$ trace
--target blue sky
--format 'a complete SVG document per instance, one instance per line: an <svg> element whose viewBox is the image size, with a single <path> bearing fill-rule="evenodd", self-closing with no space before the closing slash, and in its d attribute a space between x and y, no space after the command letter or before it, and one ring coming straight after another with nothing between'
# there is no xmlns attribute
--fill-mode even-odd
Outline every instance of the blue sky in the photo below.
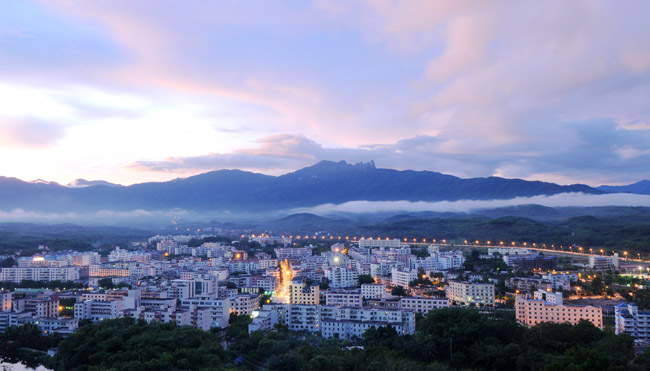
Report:
<svg viewBox="0 0 650 371"><path fill-rule="evenodd" d="M438 171L463 177L498 176L592 185L628 183L650 178L650 23L645 18L650 12L649 2L569 1L332 1L85 1L65 0L57 1L4 1L0 7L0 151L0 175L67 183L77 178L102 179L125 184L165 180L217 169L236 168L278 175L324 160L356 162L374 160L379 167Z"/></svg>

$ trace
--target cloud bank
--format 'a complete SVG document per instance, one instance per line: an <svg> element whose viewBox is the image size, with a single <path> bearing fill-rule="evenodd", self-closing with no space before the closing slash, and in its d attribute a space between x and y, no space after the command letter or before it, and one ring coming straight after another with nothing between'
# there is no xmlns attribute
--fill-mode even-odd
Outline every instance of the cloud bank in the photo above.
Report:
<svg viewBox="0 0 650 371"><path fill-rule="evenodd" d="M625 206L639 206L650 207L650 195L622 194L611 194L595 195L579 193L564 193L550 196L521 197L505 200L468 200L435 202L385 201L353 201L340 204L325 204L314 207L293 209L290 213L311 213L319 215L325 215L338 212L351 213L396 212L422 212L426 211L439 212L467 213L478 210L499 208L512 206L533 204L551 207L572 207Z"/></svg>

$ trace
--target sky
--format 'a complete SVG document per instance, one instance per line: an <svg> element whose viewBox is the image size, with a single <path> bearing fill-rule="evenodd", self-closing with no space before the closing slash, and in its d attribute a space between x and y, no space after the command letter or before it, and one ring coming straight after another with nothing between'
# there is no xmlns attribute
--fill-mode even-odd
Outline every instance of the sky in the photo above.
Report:
<svg viewBox="0 0 650 371"><path fill-rule="evenodd" d="M278 175L323 161L374 162L378 167L437 171L462 177L500 176L561 183L626 184L650 177L650 1L402 1L380 0L348 1L194 1L143 0L43 1L2 0L0 10L0 175L30 180L43 179L65 184L77 178L100 179L123 184L167 180L219 169L233 168Z"/></svg>

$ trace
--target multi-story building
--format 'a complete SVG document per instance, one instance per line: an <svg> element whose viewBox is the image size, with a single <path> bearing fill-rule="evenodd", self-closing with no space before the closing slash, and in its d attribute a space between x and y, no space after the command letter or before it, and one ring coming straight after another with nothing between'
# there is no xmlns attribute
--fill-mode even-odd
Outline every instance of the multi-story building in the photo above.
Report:
<svg viewBox="0 0 650 371"><path fill-rule="evenodd" d="M112 319L119 318L122 313L122 306L123 302L121 300L107 301L87 300L87 301L76 303L74 307L74 318L79 319L89 319L93 322L98 322L107 319Z"/></svg>
<svg viewBox="0 0 650 371"><path fill-rule="evenodd" d="M541 278L525 277L514 277L509 279L505 282L507 287L514 290L516 293L525 292L529 292L531 293L539 289L545 291L553 289L553 284L549 281Z"/></svg>
<svg viewBox="0 0 650 371"><path fill-rule="evenodd" d="M400 301L400 309L408 309L416 311L416 312L425 314L432 310L436 309L445 308L450 306L449 299L445 298L440 298L424 297L419 296L415 297L402 297Z"/></svg>
<svg viewBox="0 0 650 371"><path fill-rule="evenodd" d="M193 280L189 280L175 279L177 280L172 280L167 288L168 296L169 297L177 298L182 300L196 296L196 282Z"/></svg>
<svg viewBox="0 0 650 371"><path fill-rule="evenodd" d="M555 269L557 262L557 256L545 256L537 254L521 254L519 255L503 255L503 261L509 266L524 269L544 269L546 270Z"/></svg>
<svg viewBox="0 0 650 371"><path fill-rule="evenodd" d="M386 293L386 284L361 284L361 294L364 299L380 299L384 297Z"/></svg>
<svg viewBox="0 0 650 371"><path fill-rule="evenodd" d="M311 249L307 247L301 248L275 248L276 255L279 261L294 259L300 259L308 257L312 255Z"/></svg>
<svg viewBox="0 0 650 371"><path fill-rule="evenodd" d="M576 273L560 272L553 272L543 275L542 274L542 279L546 280L550 282L553 290L571 290L571 282L577 282L578 277Z"/></svg>
<svg viewBox="0 0 650 371"><path fill-rule="evenodd" d="M362 239L358 241L359 248L371 248L375 247L386 248L399 248L401 245L401 241L398 239L375 239L370 238L366 239Z"/></svg>
<svg viewBox="0 0 650 371"><path fill-rule="evenodd" d="M232 301L232 311L238 315L250 315L254 311L259 309L260 305L260 296L253 294L251 295L239 295L235 297Z"/></svg>
<svg viewBox="0 0 650 371"><path fill-rule="evenodd" d="M562 323L568 322L574 325L581 320L586 320L598 327L602 329L603 325L602 316L602 308L591 306L575 306L562 304L562 294L542 291L536 291L534 298L531 298L518 295L515 302L516 316L517 321L528 326L533 326L543 322Z"/></svg>
<svg viewBox="0 0 650 371"><path fill-rule="evenodd" d="M531 251L526 248L519 248L501 247L497 247L495 248L488 248L488 255L500 254L501 255L527 255L531 253Z"/></svg>
<svg viewBox="0 0 650 371"><path fill-rule="evenodd" d="M292 280L289 287L290 301L291 304L319 304L320 300L320 288L318 282L313 282L309 283L305 278L301 277L297 277Z"/></svg>
<svg viewBox="0 0 650 371"><path fill-rule="evenodd" d="M91 265L89 267L89 277L130 277L131 274L129 268L121 268L109 266Z"/></svg>
<svg viewBox="0 0 650 371"><path fill-rule="evenodd" d="M371 299L367 300L366 304L368 307L379 308L400 309L401 307L400 302L402 298L396 297L395 298L391 298Z"/></svg>
<svg viewBox="0 0 650 371"><path fill-rule="evenodd" d="M202 295L180 301L182 309L210 309L207 312L195 311L193 315L193 326L195 327L202 328L206 326L205 323L209 323L209 328L224 328L228 327L231 308L231 299L227 298L221 298L217 299L214 295Z"/></svg>
<svg viewBox="0 0 650 371"><path fill-rule="evenodd" d="M605 269L613 267L615 268L619 268L619 258L618 253L615 253L611 256L607 256L589 255L589 267L597 269Z"/></svg>
<svg viewBox="0 0 650 371"><path fill-rule="evenodd" d="M111 251L108 256L108 262L125 262L130 261L142 263L146 262L151 260L151 254L146 252L138 251L130 251L122 249L116 246L115 250Z"/></svg>
<svg viewBox="0 0 650 371"><path fill-rule="evenodd" d="M8 281L18 283L23 280L44 281L53 281L57 280L64 281L74 281L79 279L79 267L32 267L30 268L2 268L0 275L0 281Z"/></svg>
<svg viewBox="0 0 650 371"><path fill-rule="evenodd" d="M38 297L30 297L13 300L13 311L18 312L27 312L34 313L35 316L39 318L53 318L58 317L59 309L59 296L55 294L50 296Z"/></svg>
<svg viewBox="0 0 650 371"><path fill-rule="evenodd" d="M336 288L342 288L358 286L358 272L341 267L332 267L325 269L324 274L329 281L329 287Z"/></svg>
<svg viewBox="0 0 650 371"><path fill-rule="evenodd" d="M391 276L392 273L392 269L398 268L398 263L393 261L394 262L378 262L370 264L370 273L376 280L382 277L387 276Z"/></svg>
<svg viewBox="0 0 650 371"><path fill-rule="evenodd" d="M13 306L13 292L7 291L2 291L0 294L1 295L2 307L1 311L6 312L11 311Z"/></svg>
<svg viewBox="0 0 650 371"><path fill-rule="evenodd" d="M397 268L393 268L391 274L391 284L397 286L401 286L408 289L410 282L417 279L417 270L402 270Z"/></svg>
<svg viewBox="0 0 650 371"><path fill-rule="evenodd" d="M650 343L650 311L640 311L635 303L623 303L615 306L615 332L617 335L622 334L630 335L639 341L646 343Z"/></svg>
<svg viewBox="0 0 650 371"><path fill-rule="evenodd" d="M467 305L490 306L494 306L495 298L495 285L491 283L478 283L455 281L449 281L449 284L446 289L446 295L452 303Z"/></svg>
<svg viewBox="0 0 650 371"><path fill-rule="evenodd" d="M362 307L362 296L360 288L355 290L328 290L326 294L326 305L331 306L341 306Z"/></svg>
<svg viewBox="0 0 650 371"><path fill-rule="evenodd" d="M288 305L277 304L273 305L265 305L259 313L255 314L253 321L249 326L249 332L271 329L277 323L288 325L289 329L296 331L308 331L314 333L321 333L324 338L334 337L345 338L362 337L364 332L369 328L390 325L394 327L400 335L411 334L415 331L415 311L396 309L357 307L346 307L315 305Z"/></svg>
<svg viewBox="0 0 650 371"><path fill-rule="evenodd" d="M37 325L45 335L53 333L66 334L71 334L77 331L79 319L75 318L45 318L34 316L26 316L17 318L16 325L21 326L28 323Z"/></svg>

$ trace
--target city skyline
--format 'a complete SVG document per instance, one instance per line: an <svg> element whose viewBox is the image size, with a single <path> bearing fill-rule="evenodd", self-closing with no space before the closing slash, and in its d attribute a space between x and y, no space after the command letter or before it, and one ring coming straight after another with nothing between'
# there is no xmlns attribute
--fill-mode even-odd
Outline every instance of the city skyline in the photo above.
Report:
<svg viewBox="0 0 650 371"><path fill-rule="evenodd" d="M561 183L624 184L650 178L650 108L650 26L644 19L648 3L571 2L513 3L359 1L343 3L323 0L310 2L240 3L94 1L11 2L0 14L0 155L6 159L0 167L0 175L32 180L40 178L65 184L79 178L104 180L124 184L166 180L232 167L276 176L325 160L356 162L375 161L378 167L437 171L462 177L500 176Z"/></svg>

